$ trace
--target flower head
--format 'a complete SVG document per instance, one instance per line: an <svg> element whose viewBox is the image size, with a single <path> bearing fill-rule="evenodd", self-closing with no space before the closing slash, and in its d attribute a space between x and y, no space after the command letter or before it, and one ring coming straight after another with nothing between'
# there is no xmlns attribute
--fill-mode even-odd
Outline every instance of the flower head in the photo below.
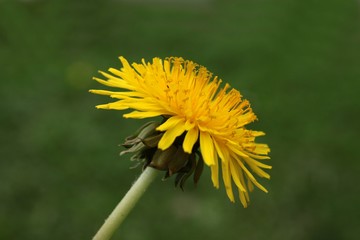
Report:
<svg viewBox="0 0 360 240"><path fill-rule="evenodd" d="M119 91L89 90L93 93L109 96L118 100L114 102L97 106L97 108L118 110L133 109L134 111L124 114L124 118L147 118L159 116L163 116L163 122L153 126L151 138L147 138L155 148L150 155L148 164L156 166L156 155L164 157L164 162L174 165L177 159L185 159L176 170L181 172L185 169L191 170L185 171L187 175L204 163L211 169L211 178L214 186L219 189L219 172L220 170L228 198L234 203L233 185L237 187L241 203L246 207L249 201L249 192L256 186L265 192L268 192L255 178L253 172L260 177L271 178L263 169L272 169L269 165L262 162L270 158L266 155L270 152L268 145L255 142L256 137L264 135L264 132L246 129L246 125L254 121L256 117L252 110L248 101L242 99L240 92L232 88L226 83L224 87L220 86L221 80L214 76L204 67L190 61L175 57L165 59L153 58L152 63L146 62L129 64L125 58L119 57L123 67L119 69L111 68L107 71L111 73L100 72L106 79L93 78L98 82L107 86L122 89ZM144 141L135 143L132 139L127 139L129 148L139 148L145 146ZM199 157L196 159L195 152ZM161 153L156 154L156 150Z"/></svg>

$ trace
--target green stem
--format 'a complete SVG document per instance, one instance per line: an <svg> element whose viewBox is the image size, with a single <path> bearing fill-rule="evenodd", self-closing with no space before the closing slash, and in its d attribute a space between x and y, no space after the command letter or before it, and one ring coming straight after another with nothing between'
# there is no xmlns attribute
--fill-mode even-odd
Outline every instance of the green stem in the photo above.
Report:
<svg viewBox="0 0 360 240"><path fill-rule="evenodd" d="M157 175L159 171L151 167L147 167L136 181L129 190L110 215L105 221L104 223L93 238L93 240L107 240L111 238L115 231L121 224L126 217L133 208L137 202Z"/></svg>

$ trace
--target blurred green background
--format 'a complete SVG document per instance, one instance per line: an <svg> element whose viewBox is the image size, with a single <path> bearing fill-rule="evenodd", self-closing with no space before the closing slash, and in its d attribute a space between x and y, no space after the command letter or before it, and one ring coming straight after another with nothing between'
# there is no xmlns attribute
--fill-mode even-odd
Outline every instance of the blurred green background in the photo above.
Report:
<svg viewBox="0 0 360 240"><path fill-rule="evenodd" d="M207 168L196 189L189 181L184 192L174 188L172 179L163 183L159 178L148 191L113 239L275 239L327 239L358 239L360 219L359 156L357 149L359 144L360 88L360 2L353 0L240 0L234 1L197 0L77 1L16 0L0 2L0 159L0 239L90 239L141 171L130 169L129 156L119 157L119 143L143 123L139 120L123 120L123 112L95 110L94 105L110 101L106 97L89 94L88 88L103 88L90 78L98 75L97 70L120 66L117 56L123 55L131 62L154 57L181 56L199 63L239 90L251 103L260 120L250 126L254 129L263 130L268 134L258 140L271 146L272 179L260 181L270 190L269 195L257 190L252 194L250 207L244 210L239 201L234 205L228 201L223 187L216 191L212 186Z"/></svg>

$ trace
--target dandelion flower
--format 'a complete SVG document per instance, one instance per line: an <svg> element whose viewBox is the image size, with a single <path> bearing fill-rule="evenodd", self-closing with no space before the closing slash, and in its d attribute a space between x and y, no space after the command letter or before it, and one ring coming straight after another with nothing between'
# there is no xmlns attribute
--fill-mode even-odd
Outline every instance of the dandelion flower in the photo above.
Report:
<svg viewBox="0 0 360 240"><path fill-rule="evenodd" d="M204 67L182 58L172 57L163 60L159 58L153 58L152 62L147 62L143 59L141 63L134 63L130 65L124 57L119 57L123 67L119 69L109 68L108 73L100 71L106 80L94 77L96 81L106 86L121 89L117 91L99 90L90 90L90 92L103 95L107 95L117 100L108 104L98 105L97 108L120 110L132 109L132 112L124 114L124 118L133 118L142 119L160 116L164 118L161 123L151 122L143 126L137 134L126 139L124 145L127 149L123 153L132 152L136 154L131 159L145 159L146 165L166 171L166 177L177 174L175 182L182 186L185 180L192 174L196 183L201 175L203 165L210 167L211 171L211 179L214 187L219 188L219 179L220 171L229 201L235 202L233 187L238 188L239 199L245 208L249 201L249 192L254 189L254 185L263 191L268 192L257 180L254 175L269 179L270 175L263 170L272 168L263 162L270 158L268 154L270 150L268 145L254 142L256 138L265 134L261 131L248 130L245 126L257 119L247 100L242 99L240 92L226 84L222 88L220 79L212 74Z"/></svg>

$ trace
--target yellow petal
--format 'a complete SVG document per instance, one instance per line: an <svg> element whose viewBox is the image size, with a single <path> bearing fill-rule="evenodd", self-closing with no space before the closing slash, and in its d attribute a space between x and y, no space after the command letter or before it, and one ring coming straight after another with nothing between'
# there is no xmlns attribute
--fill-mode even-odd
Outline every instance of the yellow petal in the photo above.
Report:
<svg viewBox="0 0 360 240"><path fill-rule="evenodd" d="M214 160L214 165L212 165L210 166L211 170L211 177L213 184L215 188L219 188L219 181L218 177L219 167L217 154L215 152L214 156L215 162Z"/></svg>
<svg viewBox="0 0 360 240"><path fill-rule="evenodd" d="M201 153L203 157L205 163L209 166L214 165L214 158L213 160L214 152L214 144L212 139L208 132L200 132L200 147Z"/></svg>
<svg viewBox="0 0 360 240"><path fill-rule="evenodd" d="M126 114L123 115L124 118L134 118L141 119L145 118L154 117L162 115L162 113L160 112L150 112L146 111L146 112L137 111L133 111L133 112Z"/></svg>
<svg viewBox="0 0 360 240"><path fill-rule="evenodd" d="M265 178L270 179L270 175L262 170L261 168L270 169L272 169L272 166L267 165L253 159L249 157L248 158L244 158L245 162L249 165L252 170L260 176Z"/></svg>
<svg viewBox="0 0 360 240"><path fill-rule="evenodd" d="M195 125L196 124L190 121L188 119L185 123L185 129L188 131L193 128L194 128Z"/></svg>
<svg viewBox="0 0 360 240"><path fill-rule="evenodd" d="M249 164L249 165L253 172L254 171L258 176L263 177L269 179L270 179L270 175L260 168L253 164Z"/></svg>
<svg viewBox="0 0 360 240"><path fill-rule="evenodd" d="M185 130L184 128L184 124L181 122L179 122L179 123L165 132L158 144L158 148L164 150L171 146L176 138L177 137L181 135Z"/></svg>
<svg viewBox="0 0 360 240"><path fill-rule="evenodd" d="M247 209L248 203L246 199L245 194L245 193L241 191L239 191L239 197L241 202L245 209L246 207Z"/></svg>
<svg viewBox="0 0 360 240"><path fill-rule="evenodd" d="M230 169L232 177L236 185L242 192L246 192L246 188L245 190L243 183L241 181L240 175L239 171L241 171L240 166L238 166L236 162L233 162L237 160L229 160L230 164Z"/></svg>
<svg viewBox="0 0 360 240"><path fill-rule="evenodd" d="M248 179L247 183L248 187L248 189L252 192L254 190L254 186L251 181L251 180Z"/></svg>
<svg viewBox="0 0 360 240"><path fill-rule="evenodd" d="M248 161L257 166L263 168L268 169L272 169L272 166L265 164L262 163L250 157L245 158L246 161L248 162Z"/></svg>
<svg viewBox="0 0 360 240"><path fill-rule="evenodd" d="M113 98L124 99L132 97L141 97L142 95L140 93L131 91L127 92L118 92L103 90L96 90L92 89L88 91L95 94L104 95L108 95Z"/></svg>
<svg viewBox="0 0 360 240"><path fill-rule="evenodd" d="M222 161L226 161L225 159L229 158L227 157L228 155L225 147L219 142L215 140L213 142L217 153Z"/></svg>
<svg viewBox="0 0 360 240"><path fill-rule="evenodd" d="M267 155L270 151L270 149L267 144L256 144L256 149L255 147L254 153L260 154L263 155Z"/></svg>
<svg viewBox="0 0 360 240"><path fill-rule="evenodd" d="M231 152L233 152L242 157L248 157L248 155L246 155L246 154L239 145L239 144L231 142L228 143L231 143L227 145L229 146Z"/></svg>
<svg viewBox="0 0 360 240"><path fill-rule="evenodd" d="M189 130L186 135L183 144L183 148L185 152L190 153L192 152L193 145L195 144L198 139L199 131L197 128L193 128Z"/></svg>
<svg viewBox="0 0 360 240"><path fill-rule="evenodd" d="M232 188L231 178L229 166L229 162L224 162L223 160L222 165L222 174L225 187L226 191L227 194L231 202L235 202L235 201Z"/></svg>
<svg viewBox="0 0 360 240"><path fill-rule="evenodd" d="M127 60L122 56L120 56L119 59L121 62L124 68L129 69L131 69L131 67Z"/></svg>
<svg viewBox="0 0 360 240"><path fill-rule="evenodd" d="M268 193L267 189L260 184L250 172L243 163L238 157L238 156L235 155L234 158L235 158L242 169L246 174L249 179L250 179L252 183L258 187L258 188L267 193Z"/></svg>
<svg viewBox="0 0 360 240"><path fill-rule="evenodd" d="M120 70L113 68L109 68L108 71L115 75L122 77L120 76L123 75L123 71L122 73Z"/></svg>
<svg viewBox="0 0 360 240"><path fill-rule="evenodd" d="M268 156L259 155L253 154L249 152L246 152L246 156L247 155L253 158L261 160L266 160L271 158Z"/></svg>
<svg viewBox="0 0 360 240"><path fill-rule="evenodd" d="M250 201L249 194L249 192L248 191L244 192L243 191L239 191L239 197L241 202L245 208L248 206L248 202ZM242 170L240 168L239 172L240 176L240 181L243 183L245 183L245 180L244 175ZM248 183L249 190L251 191L253 190L253 186L250 180L247 178L248 179L247 183ZM251 186L249 184L250 182Z"/></svg>
<svg viewBox="0 0 360 240"><path fill-rule="evenodd" d="M183 126L184 119L180 117L176 116L175 116L168 118L166 122L162 124L158 127L157 128L156 130L161 131L165 131L171 128L173 128L178 124L181 122Z"/></svg>
<svg viewBox="0 0 360 240"><path fill-rule="evenodd" d="M259 136L263 136L266 134L262 131L255 131L253 130L252 129L251 134L256 137Z"/></svg>
<svg viewBox="0 0 360 240"><path fill-rule="evenodd" d="M133 100L131 101L127 101L127 106L130 108L135 109L141 111L158 112L163 111L163 109L159 104L150 102L151 101L137 100Z"/></svg>
<svg viewBox="0 0 360 240"><path fill-rule="evenodd" d="M107 109L120 110L124 110L129 108L125 105L127 104L122 104L121 101L118 101L116 102L106 104L98 105L95 107L98 109Z"/></svg>

